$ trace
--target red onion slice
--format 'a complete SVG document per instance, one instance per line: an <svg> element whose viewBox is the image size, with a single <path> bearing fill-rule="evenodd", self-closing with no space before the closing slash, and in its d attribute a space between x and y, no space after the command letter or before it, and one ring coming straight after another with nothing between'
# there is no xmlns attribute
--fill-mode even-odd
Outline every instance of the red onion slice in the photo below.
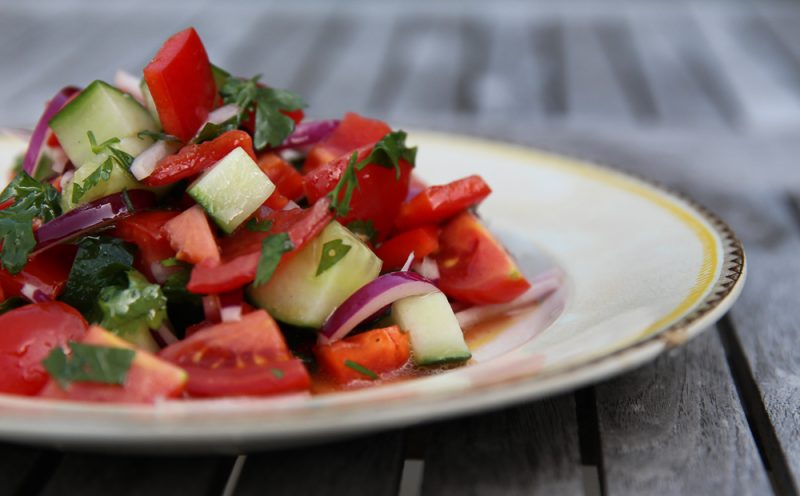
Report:
<svg viewBox="0 0 800 496"><path fill-rule="evenodd" d="M140 181L152 174L159 161L168 156L176 152L181 146L180 142L170 141L157 141L136 157L130 167L130 171L136 179Z"/></svg>
<svg viewBox="0 0 800 496"><path fill-rule="evenodd" d="M440 291L435 285L420 275L410 272L394 272L380 276L359 289L340 305L328 318L320 331L319 343L326 344L342 339L359 324L382 310L396 301L407 297L421 295Z"/></svg>
<svg viewBox="0 0 800 496"><path fill-rule="evenodd" d="M65 87L60 90L48 103L33 132L23 162L23 169L30 175L35 177L37 164L40 162L41 155L49 133L49 121L72 97L81 90L75 87Z"/></svg>
<svg viewBox="0 0 800 496"><path fill-rule="evenodd" d="M44 291L34 285L30 283L24 283L20 291L21 295L33 303L38 303L47 302L52 300Z"/></svg>
<svg viewBox="0 0 800 496"><path fill-rule="evenodd" d="M149 191L139 190L127 191L128 200L133 209L129 209L124 193L118 193L94 201L81 206L42 225L35 233L37 244L34 254L41 252L52 246L66 242L76 237L102 228L132 214L135 210L146 209L155 205L155 195Z"/></svg>
<svg viewBox="0 0 800 496"><path fill-rule="evenodd" d="M285 139L283 143L273 150L277 151L300 148L312 145L322 140L332 133L338 126L340 121L335 119L325 120L303 122L297 125L292 133Z"/></svg>
<svg viewBox="0 0 800 496"><path fill-rule="evenodd" d="M220 309L220 317L222 322L236 322L241 320L243 311L243 291L240 287L239 289L224 293L219 295Z"/></svg>
<svg viewBox="0 0 800 496"><path fill-rule="evenodd" d="M221 320L221 306L219 296L218 294L210 294L202 297L201 299L204 313L205 320L212 323L219 323Z"/></svg>
<svg viewBox="0 0 800 496"><path fill-rule="evenodd" d="M159 347L164 348L179 341L167 324L163 324L158 330L150 330L151 335L157 343Z"/></svg>
<svg viewBox="0 0 800 496"><path fill-rule="evenodd" d="M440 278L440 274L436 260L431 257L424 257L421 261L413 265L413 270L417 273L430 280L436 284Z"/></svg>
<svg viewBox="0 0 800 496"><path fill-rule="evenodd" d="M207 123L218 125L238 115L241 111L240 107L234 104L229 104L218 108L209 113L205 124L199 127L202 129Z"/></svg>

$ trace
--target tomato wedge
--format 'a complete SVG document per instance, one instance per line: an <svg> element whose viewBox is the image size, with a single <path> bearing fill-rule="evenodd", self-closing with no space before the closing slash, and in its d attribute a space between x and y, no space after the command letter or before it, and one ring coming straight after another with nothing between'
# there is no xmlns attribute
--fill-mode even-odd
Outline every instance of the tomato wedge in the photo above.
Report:
<svg viewBox="0 0 800 496"><path fill-rule="evenodd" d="M268 235L284 232L288 233L294 247L294 251L283 255L285 259L300 249L323 230L332 219L328 200L323 200L308 209L298 209L272 212L264 218L273 224L268 232L251 231L246 228L239 229L234 235L222 240L223 262L216 266L205 263L201 263L193 268L187 288L192 292L202 294L213 294L232 290L252 282L255 277L263 239Z"/></svg>
<svg viewBox="0 0 800 496"><path fill-rule="evenodd" d="M210 397L229 396L262 396L309 390L310 378L302 362L292 356L275 321L263 309L246 314L239 322L223 323L198 330L189 337L162 350L159 356L183 368L189 375L187 391L192 396Z"/></svg>
<svg viewBox="0 0 800 496"><path fill-rule="evenodd" d="M165 223L163 229L170 243L171 247L177 251L176 259L195 264L207 261L211 264L218 264L220 260L220 254L216 240L202 206L195 205Z"/></svg>
<svg viewBox="0 0 800 496"><path fill-rule="evenodd" d="M161 186L175 183L180 180L192 177L202 172L215 164L236 148L241 147L252 159L256 160L251 137L248 133L238 130L232 130L224 133L213 140L198 144L190 144L181 148L177 154L168 156L158 162L153 172L141 182L148 186Z"/></svg>
<svg viewBox="0 0 800 496"><path fill-rule="evenodd" d="M408 202L403 204L396 220L397 229L408 229L422 225L439 223L482 201L491 193L491 189L480 176L474 175L443 185L431 186L425 189Z"/></svg>
<svg viewBox="0 0 800 496"><path fill-rule="evenodd" d="M73 382L63 389L51 378L39 395L44 397L82 401L124 403L151 403L164 398L175 398L181 396L185 389L187 381L186 372L170 363L142 350L137 349L129 343L99 326L92 325L81 342L85 344L105 347L135 349L135 355L124 384L120 385L89 382Z"/></svg>
<svg viewBox="0 0 800 496"><path fill-rule="evenodd" d="M58 302L48 302L24 306L0 315L0 360L0 392L27 395L35 395L44 387L48 379L48 375L41 363L54 347L65 345L69 340L79 340L86 332L87 324L79 312L68 305Z"/></svg>
<svg viewBox="0 0 800 496"><path fill-rule="evenodd" d="M214 105L217 92L208 56L201 40L194 28L189 28L174 35L167 40L153 59L144 69L144 78L151 94L164 130L185 142L190 140L207 118Z"/></svg>
<svg viewBox="0 0 800 496"><path fill-rule="evenodd" d="M391 132L391 128L383 121L365 118L355 113L347 113L333 132L323 140L312 147L307 156L302 168L303 173L307 173L339 157L344 154L348 154L358 148L375 143Z"/></svg>
<svg viewBox="0 0 800 496"><path fill-rule="evenodd" d="M176 252L171 246L168 238L162 229L165 224L180 214L176 211L160 210L154 211L138 212L131 216L120 220L110 234L125 241L135 244L139 250L134 260L134 267L144 274L150 281L163 283L168 275L180 269L176 267L164 267L161 262L176 256Z"/></svg>
<svg viewBox="0 0 800 496"><path fill-rule="evenodd" d="M259 156L258 161L259 166L275 185L278 191L290 200L296 201L303 196L303 177L293 166L274 153L264 153Z"/></svg>
<svg viewBox="0 0 800 496"><path fill-rule="evenodd" d="M344 225L356 220L371 222L376 232L376 242L386 238L392 229L402 204L408 193L409 181L412 168L405 160L399 160L400 172L398 179L395 169L371 163L356 173L358 186L352 193L348 214L338 219ZM308 173L304 178L304 185L307 199L313 203L325 196L335 188L352 155L346 154ZM372 144L358 149L358 161L365 159L372 149Z"/></svg>
<svg viewBox="0 0 800 496"><path fill-rule="evenodd" d="M408 362L410 355L410 341L407 333L403 332L396 326L376 329L346 338L328 345L317 345L313 351L323 373L339 384L346 384L355 380L366 380L375 379L369 372L378 375L396 370L404 366ZM358 370L362 367L367 370Z"/></svg>
<svg viewBox="0 0 800 496"><path fill-rule="evenodd" d="M437 256L437 265L440 273L439 286L442 291L449 296L462 301L475 304L501 303L510 301L524 293L531 286L503 247L480 222L477 218L465 211L444 226L440 235L440 250Z"/></svg>
<svg viewBox="0 0 800 496"><path fill-rule="evenodd" d="M31 257L21 272L14 275L0 267L0 285L6 298L17 296L23 296L23 288L27 285L41 291L51 299L56 299L62 292L66 284L73 261L78 249L73 245L57 245L37 255Z"/></svg>
<svg viewBox="0 0 800 496"><path fill-rule="evenodd" d="M437 251L439 247L438 238L438 228L434 226L424 226L401 233L384 242L375 252L384 262L382 269L384 271L389 271L401 268L413 251L416 262Z"/></svg>

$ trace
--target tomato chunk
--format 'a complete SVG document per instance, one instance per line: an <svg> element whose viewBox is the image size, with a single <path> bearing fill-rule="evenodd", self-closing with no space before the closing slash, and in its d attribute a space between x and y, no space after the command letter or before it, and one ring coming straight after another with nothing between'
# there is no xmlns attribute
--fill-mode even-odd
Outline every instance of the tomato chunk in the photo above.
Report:
<svg viewBox="0 0 800 496"><path fill-rule="evenodd" d="M220 254L215 237L202 207L195 205L172 219L165 223L163 229L166 234L172 248L177 251L176 259L195 264L206 262L217 265L220 261Z"/></svg>
<svg viewBox="0 0 800 496"><path fill-rule="evenodd" d="M263 239L268 235L284 232L288 233L294 247L294 251L283 255L283 261L299 250L320 233L332 219L328 201L324 200L307 209L298 209L283 211L274 211L263 219L273 222L269 232L250 231L246 227L238 230L231 236L222 240L222 263L215 266L205 263L201 263L193 268L188 286L189 291L201 294L219 293L232 290L250 283L255 277Z"/></svg>
<svg viewBox="0 0 800 496"><path fill-rule="evenodd" d="M309 390L310 378L302 362L292 356L275 321L263 309L246 314L239 322L223 323L197 330L189 337L162 350L159 356L185 369L189 375L187 390L190 395L206 397L231 396L263 396Z"/></svg>
<svg viewBox="0 0 800 496"><path fill-rule="evenodd" d="M303 196L303 177L293 166L274 153L264 153L259 156L258 161L259 166L275 185L278 191L290 200L296 201Z"/></svg>
<svg viewBox="0 0 800 496"><path fill-rule="evenodd" d="M211 167L233 150L240 147L254 160L256 159L251 138L248 133L238 130L232 130L224 133L213 140L197 144L189 144L180 149L177 154L168 156L159 161L151 175L144 179L143 183L149 186L161 186L175 183L180 180L192 177Z"/></svg>
<svg viewBox="0 0 800 496"><path fill-rule="evenodd" d="M186 387L187 379L186 372L170 363L142 350L137 349L129 343L99 326L93 325L81 341L84 344L106 347L123 348L135 350L135 355L125 381L122 385L87 382L73 382L63 389L57 382L51 379L39 395L45 397L82 401L123 403L151 403L162 398L173 398L181 396Z"/></svg>
<svg viewBox="0 0 800 496"><path fill-rule="evenodd" d="M431 186L425 189L408 202L403 204L396 220L396 226L400 229L406 229L427 224L436 224L449 218L478 203L484 199L491 193L491 189L480 176L474 175L443 185Z"/></svg>
<svg viewBox="0 0 800 496"><path fill-rule="evenodd" d="M176 217L180 213L176 211L159 210L153 211L138 212L131 216L119 221L109 234L136 245L139 250L134 260L134 266L151 281L163 283L168 275L181 269L177 267L164 267L161 262L176 256L175 250L171 246L168 238L162 229L165 224Z"/></svg>
<svg viewBox="0 0 800 496"><path fill-rule="evenodd" d="M516 264L503 247L480 222L477 218L466 211L444 225L440 236L440 250L437 256L437 264L440 274L439 287L447 295L462 301L475 304L501 303L510 301L524 293L530 286Z"/></svg>
<svg viewBox="0 0 800 496"><path fill-rule="evenodd" d="M48 380L48 375L41 362L45 359L53 348L64 345L71 340L79 340L86 332L87 324L78 311L67 305L59 302L47 302L24 306L0 315L0 360L0 392L24 395L35 395L44 387Z"/></svg>
<svg viewBox="0 0 800 496"><path fill-rule="evenodd" d="M217 92L208 56L200 38L194 28L189 28L174 35L167 40L150 63L144 68L144 78L151 94L164 130L185 142L190 140L207 118L214 105Z"/></svg>
<svg viewBox="0 0 800 496"><path fill-rule="evenodd" d="M338 220L345 225L355 220L367 221L371 222L376 232L376 241L381 241L388 236L394 225L395 219L408 192L409 181L412 168L405 160L399 160L400 173L398 178L395 169L371 163L356 173L358 187L353 191L347 214ZM351 157L350 154L345 154L335 160L315 169L304 177L306 196L311 203L316 202L334 189L339 181ZM358 161L366 158L372 149L372 145L358 149Z"/></svg>
<svg viewBox="0 0 800 496"><path fill-rule="evenodd" d="M66 284L73 261L78 249L73 245L57 245L42 253L31 257L21 272L14 275L0 267L0 285L6 298L16 296L23 296L23 288L30 287L38 289L51 299L56 299L62 292Z"/></svg>
<svg viewBox="0 0 800 496"><path fill-rule="evenodd" d="M358 370L360 366L377 375L394 371L402 367L408 362L410 355L410 341L407 333L403 332L396 326L376 329L352 336L330 344L316 346L313 351L322 371L335 382L339 384L344 384L357 380L369 380L375 378Z"/></svg>
<svg viewBox="0 0 800 496"><path fill-rule="evenodd" d="M383 261L383 270L388 271L401 268L405 263L412 251L417 261L437 251L439 246L438 239L438 229L434 226L424 226L401 233L384 242L375 252Z"/></svg>
<svg viewBox="0 0 800 496"><path fill-rule="evenodd" d="M391 128L383 121L365 118L355 113L347 113L333 132L323 140L313 146L309 152L302 168L303 173L307 173L339 157L344 154L348 154L358 148L375 143L391 132Z"/></svg>

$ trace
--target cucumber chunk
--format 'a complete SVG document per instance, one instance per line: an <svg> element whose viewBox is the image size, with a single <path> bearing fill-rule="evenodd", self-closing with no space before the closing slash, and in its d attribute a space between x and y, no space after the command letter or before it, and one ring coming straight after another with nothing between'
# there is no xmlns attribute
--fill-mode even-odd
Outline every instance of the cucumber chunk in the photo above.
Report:
<svg viewBox="0 0 800 496"><path fill-rule="evenodd" d="M275 189L275 185L242 148L238 146L200 176L187 190L188 194L200 204L225 233L231 233L266 201Z"/></svg>
<svg viewBox="0 0 800 496"><path fill-rule="evenodd" d="M392 318L401 329L410 333L414 364L429 365L464 361L471 358L471 353L465 342L462 330L445 295L439 291L426 295L409 297L399 300L392 305Z"/></svg>
<svg viewBox="0 0 800 496"><path fill-rule="evenodd" d="M86 163L74 172L72 179L64 186L63 193L61 197L61 206L64 211L68 211L79 205L116 193L120 192L125 189L142 189L143 187L130 173L122 168L118 164L114 164L109 177L107 181L100 181L81 196L77 202L72 201L73 190L75 184L83 184L87 177L100 167L102 163L93 160Z"/></svg>
<svg viewBox="0 0 800 496"><path fill-rule="evenodd" d="M354 292L379 275L382 262L367 246L350 231L334 220L317 237L304 247L290 260L281 264L267 283L257 287L251 286L248 291L253 302L260 307L265 309L277 319L296 326L317 328L321 327L328 315ZM324 244L334 240L340 240L351 248L346 255L318 276L317 271L322 255Z"/></svg>
<svg viewBox="0 0 800 496"><path fill-rule="evenodd" d="M151 93L144 79L142 79L140 83L140 88L145 104L146 108L153 118L160 128L161 124L160 119Z"/></svg>
<svg viewBox="0 0 800 496"><path fill-rule="evenodd" d="M118 138L122 141L115 146L133 156L137 155L152 144L151 138L140 138L136 135L143 130L158 131L158 126L148 112L135 99L102 81L94 81L55 115L49 122L50 126L68 157L76 167L80 167L93 159L97 158L91 149L87 135L88 131L93 131L98 144L112 138Z"/></svg>

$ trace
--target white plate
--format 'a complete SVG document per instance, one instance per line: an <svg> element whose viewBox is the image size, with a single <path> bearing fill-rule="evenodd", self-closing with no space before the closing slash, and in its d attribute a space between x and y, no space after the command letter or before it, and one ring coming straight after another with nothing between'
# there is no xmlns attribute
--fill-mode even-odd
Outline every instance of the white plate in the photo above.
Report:
<svg viewBox="0 0 800 496"><path fill-rule="evenodd" d="M0 438L26 442L137 451L233 451L297 445L444 417L483 411L568 390L621 373L687 341L723 315L741 291L746 266L741 245L724 222L692 202L622 173L549 153L465 137L417 132L409 137L419 148L417 172L427 181L440 184L472 173L481 174L495 191L479 210L490 227L505 241L530 277L553 265L564 274L564 286L540 306L470 338L475 357L469 365L426 377L365 389L312 397L301 395L271 399L171 401L149 406L85 404L0 395Z"/></svg>

